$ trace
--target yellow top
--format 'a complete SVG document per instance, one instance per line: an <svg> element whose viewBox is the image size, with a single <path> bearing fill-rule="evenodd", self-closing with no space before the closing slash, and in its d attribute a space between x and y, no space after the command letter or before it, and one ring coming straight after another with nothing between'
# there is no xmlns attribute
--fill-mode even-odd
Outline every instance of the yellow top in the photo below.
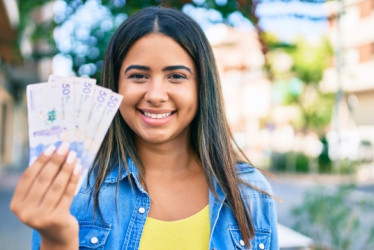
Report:
<svg viewBox="0 0 374 250"><path fill-rule="evenodd" d="M139 250L163 250L176 249L180 250L184 249L187 250L191 249L196 250L203 249L205 250L209 248L210 223L209 220L209 205L208 205L197 213L187 218L175 221L162 221L148 217L145 224L140 242Z"/></svg>

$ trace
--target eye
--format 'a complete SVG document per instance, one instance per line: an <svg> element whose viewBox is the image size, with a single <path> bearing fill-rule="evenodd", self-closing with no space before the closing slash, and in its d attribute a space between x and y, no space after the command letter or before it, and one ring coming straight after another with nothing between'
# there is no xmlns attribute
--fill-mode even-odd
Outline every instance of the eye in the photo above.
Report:
<svg viewBox="0 0 374 250"><path fill-rule="evenodd" d="M147 77L143 74L132 74L128 77L131 79L140 79L145 78Z"/></svg>
<svg viewBox="0 0 374 250"><path fill-rule="evenodd" d="M128 79L131 79L136 82L143 82L149 78L144 74L136 73L129 75Z"/></svg>
<svg viewBox="0 0 374 250"><path fill-rule="evenodd" d="M188 78L184 75L180 73L172 73L174 74L170 74L168 77L168 79L169 79L173 82L179 82L187 79Z"/></svg>

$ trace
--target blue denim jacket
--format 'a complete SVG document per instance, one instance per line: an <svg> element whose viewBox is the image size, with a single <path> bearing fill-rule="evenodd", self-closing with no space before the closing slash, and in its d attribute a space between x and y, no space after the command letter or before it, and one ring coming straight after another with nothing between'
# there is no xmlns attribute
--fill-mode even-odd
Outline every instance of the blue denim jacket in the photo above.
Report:
<svg viewBox="0 0 374 250"><path fill-rule="evenodd" d="M99 202L104 222L97 213L93 215L92 200L90 202L90 187L84 184L73 201L70 212L77 218L80 227L79 234L80 249L104 249L113 250L138 249L143 229L150 206L150 199L147 193L143 188L139 181L137 168L129 158L128 164L134 185L130 185L128 174L124 171L121 175L117 193L117 202L114 198L116 194L116 184L118 176L118 168L113 170L106 178L100 190ZM251 249L267 249L274 250L278 249L276 212L273 198L240 184L241 193L244 200L250 207L255 232L255 236L251 241ZM219 199L210 192L209 197L210 221L210 238L209 249L219 250L240 249L246 249L236 220L230 208L222 202L226 196L215 181L215 185ZM272 193L270 185L259 171L247 164L241 163L237 165L237 172L240 178L264 191ZM32 242L32 249L39 249L40 239L38 233L34 231Z"/></svg>

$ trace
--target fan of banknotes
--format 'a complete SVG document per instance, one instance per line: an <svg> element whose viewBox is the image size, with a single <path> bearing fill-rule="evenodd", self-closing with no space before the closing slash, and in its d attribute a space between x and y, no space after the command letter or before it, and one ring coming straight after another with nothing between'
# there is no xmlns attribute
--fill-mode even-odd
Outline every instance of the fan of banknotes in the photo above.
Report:
<svg viewBox="0 0 374 250"><path fill-rule="evenodd" d="M57 146L62 142L67 142L71 144L70 149L75 151L79 162L82 166L82 173L81 180L83 180L93 162L96 155L108 129L117 111L122 100L122 96L106 88L96 85L96 79L77 77L64 77L52 75L48 78L48 82L42 83L31 84L27 86L28 123L29 123L30 165L51 143Z"/></svg>

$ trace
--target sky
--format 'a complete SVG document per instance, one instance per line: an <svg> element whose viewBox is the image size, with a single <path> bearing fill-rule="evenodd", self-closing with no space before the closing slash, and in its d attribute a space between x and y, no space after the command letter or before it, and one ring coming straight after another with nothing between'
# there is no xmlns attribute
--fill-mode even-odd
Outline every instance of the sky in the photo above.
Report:
<svg viewBox="0 0 374 250"><path fill-rule="evenodd" d="M314 18L325 17L328 13L326 8L321 4L316 4L293 0L289 1L265 1L257 7L257 14L260 18L261 16L260 23L264 30L272 32L278 35L278 37L286 41L291 41L295 39L295 37L302 36L312 39L319 39L327 30L327 22L322 20L318 21L313 21L306 18L302 18L290 17L289 15L294 13L301 16L309 16Z"/></svg>

